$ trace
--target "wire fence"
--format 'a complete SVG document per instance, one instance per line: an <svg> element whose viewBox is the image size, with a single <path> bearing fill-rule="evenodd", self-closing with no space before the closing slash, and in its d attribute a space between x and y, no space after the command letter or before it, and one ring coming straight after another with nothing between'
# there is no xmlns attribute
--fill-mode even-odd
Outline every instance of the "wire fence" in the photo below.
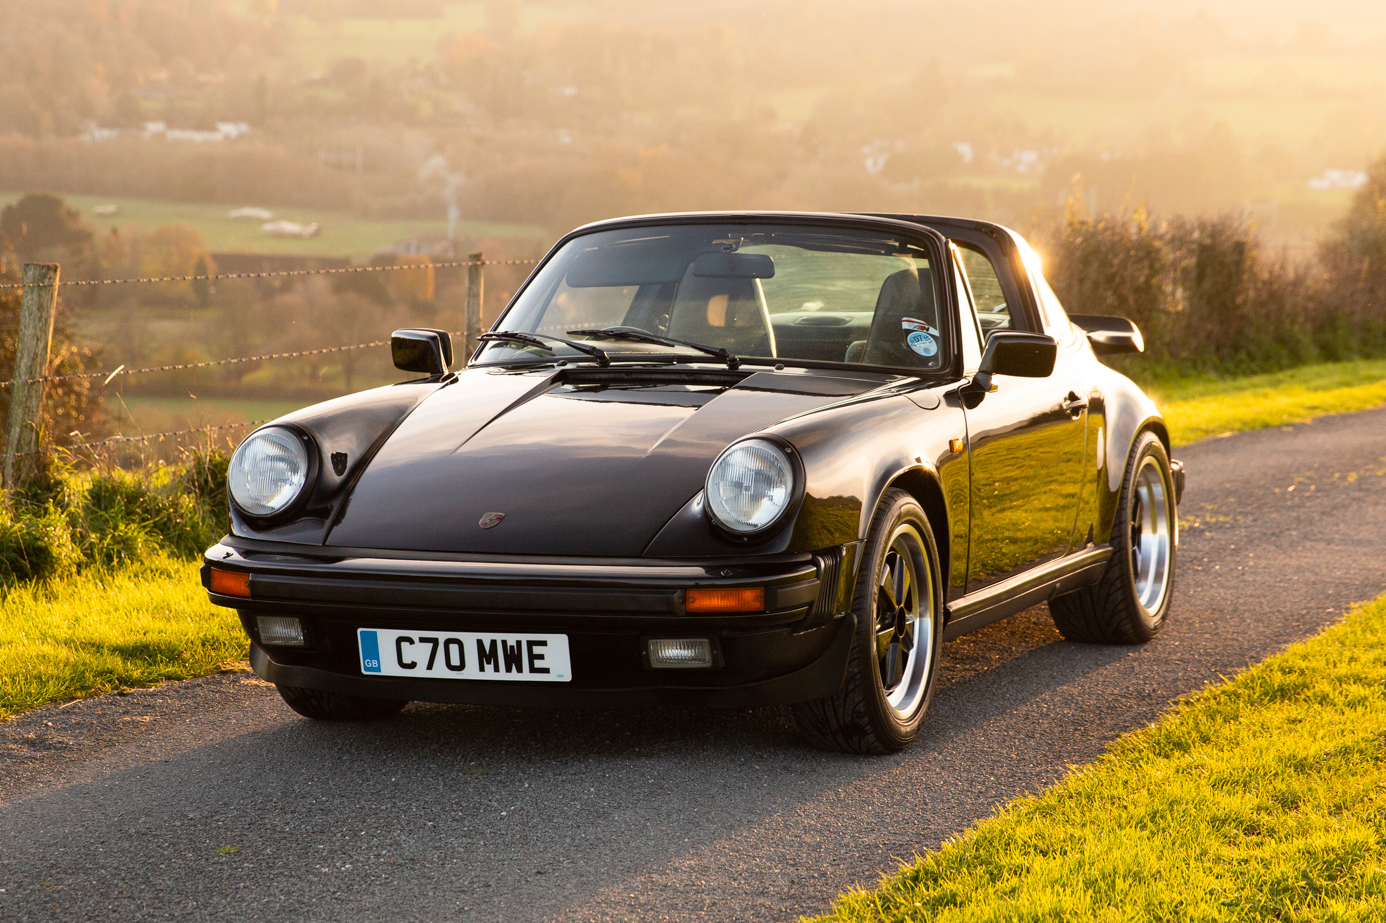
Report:
<svg viewBox="0 0 1386 923"><path fill-rule="evenodd" d="M63 280L47 283L0 283L0 290L170 283L281 278L498 266L525 266L538 264L537 258L474 259L410 263L382 266L335 267L84 280ZM368 342L163 365L131 368L121 365L114 369L72 374L14 378L0 382L0 391L22 384L29 385L101 379L103 388L119 377L164 373L337 354L382 347L389 344L388 339ZM71 454L94 453L128 445L162 442L241 428L255 428L267 420L201 426L133 435L119 435L88 442L75 432L76 442L66 445L16 452L15 456L30 456L56 450ZM464 338L468 333L459 331L449 335Z"/></svg>
<svg viewBox="0 0 1386 923"><path fill-rule="evenodd" d="M403 264L384 266L340 267L288 270L153 277L136 277L117 279L75 280L60 280L55 283L37 285L23 282L0 284L0 290L18 289L38 287L69 287L135 284L145 284L242 279L273 278L356 273L443 269L476 266L526 265L538 263L537 259L511 259L507 260L469 260Z"/></svg>
<svg viewBox="0 0 1386 923"><path fill-rule="evenodd" d="M212 433L240 428L257 428L270 420L236 422L216 425L207 425L177 430L135 435L121 435L92 441L80 440L70 445L60 446L47 450L38 450L16 453L21 456L43 455L45 451L60 451L71 454L76 454L86 451L94 451L127 444L142 444L152 442L162 442L191 435L204 436Z"/></svg>
<svg viewBox="0 0 1386 923"><path fill-rule="evenodd" d="M129 369L122 365L109 372L105 371L4 381L0 383L0 389L12 386L21 381L27 384L105 378L104 385L118 376L162 372L190 370L244 363L295 358L344 352L388 345L389 341L375 341L367 343L241 357ZM453 337L464 334L452 333Z"/></svg>

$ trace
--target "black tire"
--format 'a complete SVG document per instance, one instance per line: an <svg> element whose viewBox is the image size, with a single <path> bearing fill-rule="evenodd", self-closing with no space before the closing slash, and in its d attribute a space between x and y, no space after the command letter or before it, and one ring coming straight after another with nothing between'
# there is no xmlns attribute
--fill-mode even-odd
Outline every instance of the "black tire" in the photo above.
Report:
<svg viewBox="0 0 1386 923"><path fill-rule="evenodd" d="M1113 553L1098 583L1050 600L1049 607L1057 629L1068 641L1109 644L1138 644L1151 640L1164 624L1172 601L1177 551L1177 513L1170 459L1160 439L1147 431L1138 438L1128 460L1114 520L1111 542ZM1152 504L1143 501L1151 498L1157 477L1161 496ZM1164 523L1164 541L1159 543L1158 524L1161 515ZM1151 563L1143 564L1142 544Z"/></svg>
<svg viewBox="0 0 1386 923"><path fill-rule="evenodd" d="M299 714L310 719L323 720L360 721L388 718L396 714L409 703L404 700L383 699L355 696L313 689L276 684L276 688L287 705Z"/></svg>
<svg viewBox="0 0 1386 923"><path fill-rule="evenodd" d="M914 740L932 699L942 638L943 608L943 581L934 537L924 510L908 492L892 489L883 496L869 531L854 597L857 625L844 682L834 695L792 707L800 732L812 743L826 749L857 754L884 754L901 751ZM920 651L923 636L929 637L928 651ZM901 566L906 566L905 578L897 578ZM899 669L899 676L889 677L882 674ZM909 620L910 608L918 614L916 620ZM903 605L891 602L898 593ZM891 628L882 628L881 621L890 621ZM902 593L903 579L911 583Z"/></svg>

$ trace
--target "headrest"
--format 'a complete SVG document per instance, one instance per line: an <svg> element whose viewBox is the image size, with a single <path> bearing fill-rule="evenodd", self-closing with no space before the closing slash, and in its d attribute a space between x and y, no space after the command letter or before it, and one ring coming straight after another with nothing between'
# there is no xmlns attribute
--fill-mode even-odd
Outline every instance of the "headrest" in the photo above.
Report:
<svg viewBox="0 0 1386 923"><path fill-rule="evenodd" d="M893 273L883 282L877 301L864 361L871 364L912 367L936 368L942 363L942 349L938 339L939 323L930 270L926 267L922 269L909 268Z"/></svg>

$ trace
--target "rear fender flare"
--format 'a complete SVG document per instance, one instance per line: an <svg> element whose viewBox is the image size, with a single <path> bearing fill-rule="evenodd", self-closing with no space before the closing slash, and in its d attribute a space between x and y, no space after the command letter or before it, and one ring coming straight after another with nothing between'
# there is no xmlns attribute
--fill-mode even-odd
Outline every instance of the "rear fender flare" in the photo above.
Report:
<svg viewBox="0 0 1386 923"><path fill-rule="evenodd" d="M1124 476L1131 453L1143 433L1151 432L1162 442L1167 454L1171 454L1171 445L1167 427L1163 419L1157 413L1138 419L1137 425L1127 427L1109 425L1105 449L1105 456L1102 460L1105 470L1098 475L1098 523L1101 534L1096 537L1099 544L1110 542ZM1120 419L1121 415L1109 412L1107 420Z"/></svg>

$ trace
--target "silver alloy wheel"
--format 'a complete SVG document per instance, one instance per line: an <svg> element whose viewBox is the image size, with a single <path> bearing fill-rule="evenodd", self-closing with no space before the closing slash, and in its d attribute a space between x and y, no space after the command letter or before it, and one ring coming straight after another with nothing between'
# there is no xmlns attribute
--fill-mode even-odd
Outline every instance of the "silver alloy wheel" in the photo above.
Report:
<svg viewBox="0 0 1386 923"><path fill-rule="evenodd" d="M1131 561L1137 599L1147 613L1158 611L1168 592L1172 575L1171 558L1173 529L1166 478L1157 461L1147 456L1141 463L1134 480L1130 526Z"/></svg>
<svg viewBox="0 0 1386 923"><path fill-rule="evenodd" d="M921 537L913 525L906 523L898 526L890 542L877 582L876 621L876 651L880 679L889 705L903 720L912 718L924 700L933 656L935 612L932 577Z"/></svg>

